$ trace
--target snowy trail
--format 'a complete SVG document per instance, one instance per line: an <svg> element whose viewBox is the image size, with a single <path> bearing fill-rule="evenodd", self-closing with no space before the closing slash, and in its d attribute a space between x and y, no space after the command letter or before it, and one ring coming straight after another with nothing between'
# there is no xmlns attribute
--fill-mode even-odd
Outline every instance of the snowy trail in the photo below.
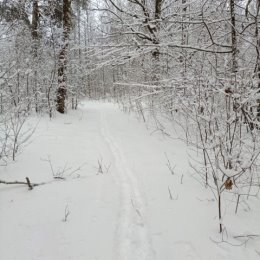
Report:
<svg viewBox="0 0 260 260"><path fill-rule="evenodd" d="M6 260L174 260L230 260L259 259L260 238L248 241L247 246L235 247L228 244L211 242L222 240L218 233L216 203L212 197L212 191L203 189L200 184L191 178L186 146L175 138L169 139L154 129L153 118L148 118L145 126L135 114L123 113L115 104L85 100L80 103L78 111L70 111L65 115L57 115L52 121L47 117L43 117L29 145L23 149L16 162L0 168L0 179L9 180L23 180L26 175L35 183L47 182L29 192L27 187L19 185L0 185L0 245L1 259ZM225 207L231 210L225 214L229 237L243 234L260 234L259 216L260 212L258 196L254 201L248 202L254 213L248 212L248 206L241 205L237 214L233 215L234 202L227 201ZM65 180L53 180L53 174L45 158L50 158L55 172L67 167L68 171L64 173ZM174 169L174 174L168 169L166 155ZM72 175L69 173L81 165L81 169ZM70 213L66 222L64 218L66 208ZM99 173L100 162L106 172ZM38 122L38 118L31 118L31 123ZM234 245L241 242L233 239Z"/></svg>
<svg viewBox="0 0 260 260"><path fill-rule="evenodd" d="M139 260L154 259L154 254L151 243L151 239L147 231L145 216L146 217L144 200L140 191L138 182L130 168L127 164L127 161L122 150L113 137L106 118L104 112L101 112L101 133L109 148L114 158L116 173L116 177L119 182L120 190L120 210L118 224L116 229L115 246L114 244L115 259L122 260Z"/></svg>

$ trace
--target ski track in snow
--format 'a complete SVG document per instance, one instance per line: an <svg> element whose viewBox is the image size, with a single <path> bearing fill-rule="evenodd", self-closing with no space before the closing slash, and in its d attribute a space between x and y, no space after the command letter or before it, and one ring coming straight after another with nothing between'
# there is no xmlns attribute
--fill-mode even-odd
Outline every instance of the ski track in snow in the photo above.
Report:
<svg viewBox="0 0 260 260"><path fill-rule="evenodd" d="M126 159L122 150L116 142L112 135L106 118L103 112L101 112L100 126L101 134L112 153L116 170L115 179L116 177L120 188L120 209L118 223L116 230L114 245L115 259L120 260L150 260L154 259L154 251L152 247L151 239L147 230L145 218L145 204L138 186L138 181L135 177L130 168L128 167Z"/></svg>

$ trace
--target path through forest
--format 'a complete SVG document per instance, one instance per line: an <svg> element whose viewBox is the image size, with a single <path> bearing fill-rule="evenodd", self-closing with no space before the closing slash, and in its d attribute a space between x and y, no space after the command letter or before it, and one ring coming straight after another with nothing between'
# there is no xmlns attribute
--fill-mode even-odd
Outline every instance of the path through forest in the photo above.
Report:
<svg viewBox="0 0 260 260"><path fill-rule="evenodd" d="M134 115L122 112L117 105L107 103L83 101L78 111L71 111L66 115L59 115L54 119L42 118L30 144L24 147L16 162L0 168L1 178L7 180L20 180L27 176L34 182L47 182L47 184L37 187L31 192L24 186L0 186L0 245L1 259L8 260L121 260L178 260L257 259L258 255L259 240L252 241L246 247L236 247L221 243L218 233L216 203L210 191L203 188L192 176L190 172L186 146L174 137L169 138L154 129L152 117L146 125ZM247 226L249 232L258 233L259 229L257 214L248 216L245 210L241 210L239 216L226 215L231 237L239 222L241 230ZM167 167L167 157L169 160L174 173L173 175ZM39 120L33 117L29 123L33 125ZM53 180L53 174L60 177ZM248 228L248 221L252 224Z"/></svg>
<svg viewBox="0 0 260 260"><path fill-rule="evenodd" d="M114 139L111 133L111 126L108 125L108 121L105 112L102 110L101 119L101 133L111 152L116 170L116 177L119 181L120 206L120 210L115 241L115 250L118 254L116 259L153 259L153 252L151 244L151 239L148 234L145 219L145 207L143 195L139 189L138 181L128 164L123 150Z"/></svg>

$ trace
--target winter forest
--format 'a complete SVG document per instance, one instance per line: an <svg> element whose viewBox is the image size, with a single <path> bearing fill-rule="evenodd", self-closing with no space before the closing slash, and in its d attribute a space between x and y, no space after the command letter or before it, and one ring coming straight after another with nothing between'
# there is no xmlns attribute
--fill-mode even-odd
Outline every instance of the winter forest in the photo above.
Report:
<svg viewBox="0 0 260 260"><path fill-rule="evenodd" d="M260 258L260 0L0 0L0 258L4 260L182 260L254 260Z"/></svg>

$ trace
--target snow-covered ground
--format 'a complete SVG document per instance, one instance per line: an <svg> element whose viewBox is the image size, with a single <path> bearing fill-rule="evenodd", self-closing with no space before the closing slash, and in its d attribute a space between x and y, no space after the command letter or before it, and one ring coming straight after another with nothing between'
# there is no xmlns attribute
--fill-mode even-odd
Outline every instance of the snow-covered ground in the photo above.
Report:
<svg viewBox="0 0 260 260"><path fill-rule="evenodd" d="M18 157L16 162L0 168L0 179L9 180L23 180L27 175L33 183L47 182L29 191L25 185L0 185L0 259L5 260L161 260L216 260L221 259L231 260L260 259L260 237L235 237L233 236L260 235L260 201L257 197L241 203L237 214L234 214L236 202L231 200L225 200L224 224L227 230L222 237L218 232L217 204L210 190L203 187L192 177L192 171L189 167L187 149L183 143L174 138L168 138L139 121L134 114L123 113L116 105L106 103L83 101L77 111L71 111L65 115L59 115L54 119L42 118L34 135ZM174 169L174 175L168 170L166 155ZM53 179L53 173L65 179Z"/></svg>

